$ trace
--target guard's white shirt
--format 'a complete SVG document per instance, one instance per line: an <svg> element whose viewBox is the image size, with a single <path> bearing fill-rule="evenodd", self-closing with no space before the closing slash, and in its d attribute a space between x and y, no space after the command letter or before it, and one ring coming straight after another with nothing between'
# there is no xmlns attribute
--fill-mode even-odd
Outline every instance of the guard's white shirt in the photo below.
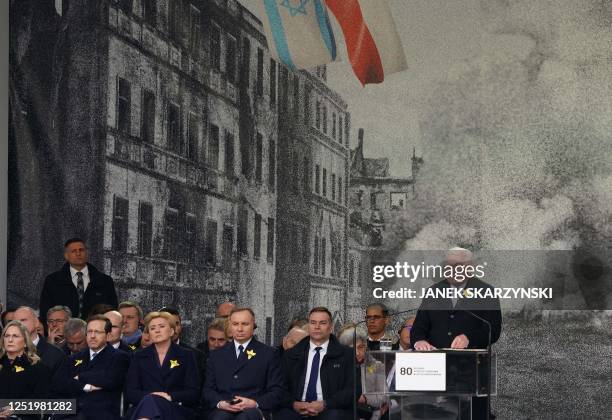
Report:
<svg viewBox="0 0 612 420"><path fill-rule="evenodd" d="M83 273L83 279L84 291L87 290L88 284L90 283L90 279L88 271L88 267L87 265L79 272ZM74 269L71 265L70 268L71 278L75 288L78 288L78 275L77 277L78 270Z"/></svg>

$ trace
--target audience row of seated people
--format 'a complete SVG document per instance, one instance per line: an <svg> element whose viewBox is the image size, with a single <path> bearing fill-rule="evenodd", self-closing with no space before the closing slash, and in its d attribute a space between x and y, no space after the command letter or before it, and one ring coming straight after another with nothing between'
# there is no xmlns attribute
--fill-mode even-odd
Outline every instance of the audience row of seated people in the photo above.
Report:
<svg viewBox="0 0 612 420"><path fill-rule="evenodd" d="M175 309L167 307L144 316L141 308L133 302L122 302L116 309L106 306L96 307L86 321L71 317L70 308L59 306L49 308L46 315L48 337L42 336L37 313L30 307L21 307L3 318L4 327L0 347L0 397L5 398L61 398L77 400L77 416L54 414L52 419L171 419L252 420L272 417L276 420L311 419L352 419L355 390L354 377L358 378L359 412L361 418L378 420L389 411L389 403L380 394L386 387L385 370L366 354L368 335L357 330L357 373L353 373L354 359L352 345L354 326L350 324L333 334L332 315L325 307L311 309L308 319L292 323L280 346L273 348L257 340L255 315L250 308L240 308L228 302L218 306L217 317L208 325L206 342L190 348L180 337L182 328L180 315ZM368 381L379 381L366 384L365 369L381 369L380 376L367 375ZM0 419L12 413L0 410ZM371 392L360 395L362 386ZM41 417L20 415L24 419Z"/></svg>
<svg viewBox="0 0 612 420"><path fill-rule="evenodd" d="M333 334L332 315L325 307L312 308L306 320L293 323L279 348L272 348L257 340L254 311L226 302L217 307L217 318L208 325L206 341L193 348L181 340L182 324L179 312L167 306L145 316L140 306L132 302L118 303L113 280L88 262L88 251L83 239L71 238L64 245L65 265L45 278L38 312L26 306L2 312L2 339L0 343L0 398L71 398L77 401L77 416L53 415L53 419L161 419L258 420L273 415L275 420L310 419L354 419L353 404L357 405L359 419L394 420L399 417L397 403L381 396L394 388L393 367L389 371L366 350L374 351L390 344L393 334L389 334L389 312L383 304L375 303L366 308L365 324L367 332L356 331L355 325L347 325ZM391 349L425 351L440 348L483 348L498 340L501 330L501 313L498 300L495 308L478 312L478 318L462 310L462 302L443 299L439 302L423 302L415 318L407 320L398 332L399 339ZM462 247L449 250L446 263L452 266L473 264L472 253ZM473 418L486 419L486 398L473 397L472 405ZM453 277L430 287L435 288L462 287ZM17 417L7 407L0 407L0 419ZM473 277L467 281L475 287L491 287ZM23 419L33 419L41 416L16 414ZM350 349L356 336L356 349Z"/></svg>

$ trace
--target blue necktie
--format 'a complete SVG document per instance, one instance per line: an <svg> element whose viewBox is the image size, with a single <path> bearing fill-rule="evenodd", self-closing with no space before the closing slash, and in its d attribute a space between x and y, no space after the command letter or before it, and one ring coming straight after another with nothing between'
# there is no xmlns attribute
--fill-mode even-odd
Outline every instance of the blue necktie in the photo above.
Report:
<svg viewBox="0 0 612 420"><path fill-rule="evenodd" d="M244 354L244 347L241 345L239 345L238 348L239 351L238 356L238 360L240 360L240 359Z"/></svg>
<svg viewBox="0 0 612 420"><path fill-rule="evenodd" d="M317 386L318 375L320 360L320 351L323 347L316 347L315 349L316 353L312 360L311 369L306 394L306 401L311 402L317 400Z"/></svg>

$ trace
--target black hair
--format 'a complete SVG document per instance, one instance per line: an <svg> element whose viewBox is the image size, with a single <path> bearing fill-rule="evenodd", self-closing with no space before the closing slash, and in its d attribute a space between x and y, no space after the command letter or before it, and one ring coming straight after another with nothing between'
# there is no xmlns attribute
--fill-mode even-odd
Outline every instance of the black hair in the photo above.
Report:
<svg viewBox="0 0 612 420"><path fill-rule="evenodd" d="M78 237L74 237L67 240L64 245L64 248L68 247L70 244L79 242L84 244L86 248L86 244L84 240Z"/></svg>

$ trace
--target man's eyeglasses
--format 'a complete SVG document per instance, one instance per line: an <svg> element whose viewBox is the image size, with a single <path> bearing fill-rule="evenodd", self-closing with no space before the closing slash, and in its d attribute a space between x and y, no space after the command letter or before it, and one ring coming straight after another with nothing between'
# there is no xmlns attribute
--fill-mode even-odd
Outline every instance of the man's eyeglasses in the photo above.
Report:
<svg viewBox="0 0 612 420"><path fill-rule="evenodd" d="M67 322L67 320L63 319L47 319L47 323L50 324L62 324Z"/></svg>
<svg viewBox="0 0 612 420"><path fill-rule="evenodd" d="M378 321L385 318L384 316L378 315L374 315L370 316L367 316L366 315L365 320L369 322L372 321Z"/></svg>

